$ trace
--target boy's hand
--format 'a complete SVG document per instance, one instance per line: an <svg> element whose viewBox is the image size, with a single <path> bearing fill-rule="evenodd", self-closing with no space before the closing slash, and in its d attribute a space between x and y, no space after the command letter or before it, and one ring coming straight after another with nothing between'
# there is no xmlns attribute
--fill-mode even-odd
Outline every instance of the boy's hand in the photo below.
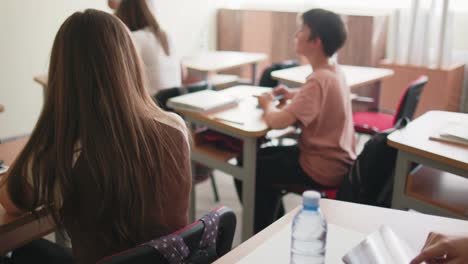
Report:
<svg viewBox="0 0 468 264"><path fill-rule="evenodd" d="M274 99L272 94L270 93L264 93L259 96L258 97L258 103L261 109L262 108L264 110L268 109L273 102Z"/></svg>
<svg viewBox="0 0 468 264"><path fill-rule="evenodd" d="M468 237L463 237L447 236L440 234L431 232L428 237L424 246L420 254L413 259L410 264L417 264L421 263L425 261L429 263L452 263L456 264L460 263L468 263Z"/></svg>
<svg viewBox="0 0 468 264"><path fill-rule="evenodd" d="M282 95L284 96L284 100L287 100L292 99L293 95L293 94L290 90L290 89L283 85L279 85L273 89L273 95L278 96L278 95Z"/></svg>

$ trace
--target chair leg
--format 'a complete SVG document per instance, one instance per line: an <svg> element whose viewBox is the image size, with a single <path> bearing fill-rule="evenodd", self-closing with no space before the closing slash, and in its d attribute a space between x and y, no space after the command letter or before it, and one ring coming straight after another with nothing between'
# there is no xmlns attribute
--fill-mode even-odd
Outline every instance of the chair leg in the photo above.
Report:
<svg viewBox="0 0 468 264"><path fill-rule="evenodd" d="M215 202L219 203L218 202L220 201L218 192L216 182L214 176L214 175L212 172L210 175L211 183L212 187L215 200Z"/></svg>

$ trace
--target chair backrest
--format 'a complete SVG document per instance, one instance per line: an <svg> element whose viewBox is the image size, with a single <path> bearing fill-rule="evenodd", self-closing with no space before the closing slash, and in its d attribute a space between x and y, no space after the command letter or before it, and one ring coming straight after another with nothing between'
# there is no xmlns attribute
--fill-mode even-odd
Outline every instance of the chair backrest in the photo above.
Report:
<svg viewBox="0 0 468 264"><path fill-rule="evenodd" d="M259 86L268 87L275 87L279 84L277 80L273 80L271 76L271 72L278 70L294 67L299 65L297 61L295 60L290 60L279 63L275 63L271 65L264 70L262 74L259 82Z"/></svg>
<svg viewBox="0 0 468 264"><path fill-rule="evenodd" d="M153 99L158 105L158 106L162 108L163 110L170 111L171 109L167 107L167 102L170 98L178 96L182 94L181 89L182 88L176 87L172 88L166 89L159 91L155 96L154 94Z"/></svg>
<svg viewBox="0 0 468 264"><path fill-rule="evenodd" d="M412 119L415 112L420 99L421 94L425 85L426 85L428 81L428 77L424 75L419 77L409 85L402 95L394 117L393 124L395 125L400 119L405 118Z"/></svg>
<svg viewBox="0 0 468 264"><path fill-rule="evenodd" d="M136 264L159 263L169 264L176 263L210 263L222 256L231 250L236 224L236 216L232 210L221 205L203 218L168 236L163 237L113 255L105 258L98 262L100 264L125 264L129 263ZM167 244L170 247L177 248L176 250L180 251L179 246L181 245L176 239L181 239L183 247L188 246L187 255L182 262L169 259L164 256L164 251L156 249L157 245L161 245L162 239L168 239ZM208 233L210 223L204 218L214 213L216 214L219 220L217 228L216 244L214 248L207 248L203 245L201 245L201 241L205 241Z"/></svg>

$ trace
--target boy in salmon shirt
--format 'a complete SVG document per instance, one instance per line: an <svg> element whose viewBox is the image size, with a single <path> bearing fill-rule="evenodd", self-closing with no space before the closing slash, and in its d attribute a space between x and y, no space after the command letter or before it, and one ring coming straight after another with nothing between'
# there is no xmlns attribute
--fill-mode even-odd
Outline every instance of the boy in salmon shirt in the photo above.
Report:
<svg viewBox="0 0 468 264"><path fill-rule="evenodd" d="M279 146L265 148L258 150L256 175L255 232L258 232L276 220L276 210L273 205L278 203L282 196L280 190L276 189L275 185L280 184L297 185L315 190L337 187L355 159L355 141L350 96L350 90L346 82L344 75L339 66L332 62L331 57L344 45L346 38L346 29L340 17L335 13L321 9L313 9L301 14L302 21L295 37L295 48L297 53L305 57L313 68L313 73L307 78L307 82L301 87L297 89L289 89L283 86L276 87L272 93L263 94L259 98L259 105L264 111L264 119L270 128L279 129L298 124L302 131L297 145L291 146ZM285 99L290 101L285 106L280 108L276 106L273 96L283 95ZM284 213L284 209L281 204L280 213ZM238 181L236 186L241 187Z"/></svg>

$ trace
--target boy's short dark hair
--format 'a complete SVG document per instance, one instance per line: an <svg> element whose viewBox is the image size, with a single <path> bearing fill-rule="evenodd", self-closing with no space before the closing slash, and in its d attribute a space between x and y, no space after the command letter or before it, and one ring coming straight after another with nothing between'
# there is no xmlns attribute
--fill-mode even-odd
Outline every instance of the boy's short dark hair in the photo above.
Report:
<svg viewBox="0 0 468 264"><path fill-rule="evenodd" d="M310 31L311 31L310 40L317 38L317 37L321 39L324 51L327 56L330 57L339 49L343 46L347 38L347 34L345 26L340 16L333 12L322 9L312 9L302 14L303 24L309 27Z"/></svg>

